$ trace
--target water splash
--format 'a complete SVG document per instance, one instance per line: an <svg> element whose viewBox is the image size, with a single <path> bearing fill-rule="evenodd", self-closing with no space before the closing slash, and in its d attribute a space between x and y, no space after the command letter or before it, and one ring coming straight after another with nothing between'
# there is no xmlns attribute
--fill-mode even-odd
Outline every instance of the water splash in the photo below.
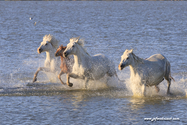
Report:
<svg viewBox="0 0 187 125"><path fill-rule="evenodd" d="M91 95L104 96L106 96L120 98L132 96L134 97L143 98L140 85L134 83L139 82L135 80L133 84L129 79L130 77L130 73L128 69L128 68L123 71L118 71L117 73L120 79L125 80L125 82L121 82L115 77L109 78L105 77L97 81L89 81L87 90L83 87L85 87L84 80L80 80L71 78L71 82L74 84L72 88L66 85L62 85L58 79L56 74L48 73L39 73L38 77L38 81L36 83L32 84L32 80L34 72L36 71L38 67L43 65L44 60L40 59L41 60L24 60L20 68L11 71L11 73L5 74L3 74L0 78L0 96L4 96L9 95L9 96L22 95L26 96L31 95L52 95L61 94L64 92L69 91L74 92L79 91L83 91L88 94L88 93L92 92ZM176 82L172 81L171 86L171 92L174 96L171 97L178 97L180 98L187 97L187 85L186 87L187 78L186 76L182 76L178 74L176 74L172 77L174 77ZM163 82L159 84L160 91L161 92L157 93L154 87L147 87L146 92L146 94L148 98L157 97L168 97L166 94L167 87L167 83L168 82L164 81ZM65 83L66 81L66 74L65 74L63 76L62 74L62 79Z"/></svg>

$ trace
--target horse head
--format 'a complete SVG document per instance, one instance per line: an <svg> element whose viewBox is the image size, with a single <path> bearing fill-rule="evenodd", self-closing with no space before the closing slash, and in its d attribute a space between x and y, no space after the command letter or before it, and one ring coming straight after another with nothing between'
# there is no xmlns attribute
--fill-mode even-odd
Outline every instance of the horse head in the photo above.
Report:
<svg viewBox="0 0 187 125"><path fill-rule="evenodd" d="M55 39L55 37L49 34L50 35L46 35L43 37L43 41L42 41L40 46L38 47L37 52L40 54L42 52L48 51L47 52L51 50L52 49L57 49L58 45L58 43L59 41Z"/></svg>
<svg viewBox="0 0 187 125"><path fill-rule="evenodd" d="M51 43L47 41L43 42L40 43L42 44L38 47L37 51L39 54L46 51L50 51L53 47Z"/></svg>
<svg viewBox="0 0 187 125"><path fill-rule="evenodd" d="M72 38L71 37L70 42L71 43L67 44L67 47L63 53L64 58L65 57L68 57L69 55L76 54L78 46L81 45L81 42L79 42L79 37L77 38Z"/></svg>
<svg viewBox="0 0 187 125"><path fill-rule="evenodd" d="M56 58L58 56L62 56L63 58L63 53L66 48L67 47L65 47L63 45L59 46L59 47L55 53Z"/></svg>
<svg viewBox="0 0 187 125"><path fill-rule="evenodd" d="M121 61L119 65L118 64L118 69L121 70L126 67L130 65L132 63L133 59L133 49L129 50L125 50L125 51L121 57Z"/></svg>

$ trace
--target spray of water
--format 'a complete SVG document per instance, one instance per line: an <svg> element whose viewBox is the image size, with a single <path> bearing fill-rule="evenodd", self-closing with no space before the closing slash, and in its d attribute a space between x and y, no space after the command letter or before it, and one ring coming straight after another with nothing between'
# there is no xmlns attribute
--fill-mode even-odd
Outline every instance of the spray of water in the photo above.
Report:
<svg viewBox="0 0 187 125"><path fill-rule="evenodd" d="M139 79L130 80L130 72L128 68L122 71L118 71L117 73L120 79L125 80L125 82L121 82L115 77L109 78L105 77L99 80L95 81L89 81L88 86L89 87L85 90L84 80L80 80L71 78L71 82L74 84L72 88L66 85L62 85L58 79L56 74L50 73L40 73L38 76L38 81L34 84L32 84L32 80L34 73L38 67L43 65L43 60L24 60L21 68L11 71L11 73L9 74L4 74L4 76L0 76L0 95L13 95L17 94L24 95L28 93L33 93L30 95L36 95L39 93L46 94L47 92L49 93L58 94L64 91L88 91L86 92L93 91L103 91L103 93L99 92L96 92L97 94L102 95L114 97L128 97L126 96L141 97L142 99L142 89L141 85L137 84L139 81ZM174 75L175 81L176 82L172 81L171 86L171 93L176 97L187 97L187 87L186 85L187 81L187 77L183 76ZM162 97L167 97L166 93L167 89L167 83L165 79L163 82L159 84L160 91L157 94L155 87L147 87L146 91L146 95L149 97L161 96ZM62 76L62 80L66 82L66 74L65 74L63 75ZM30 85L27 84L29 83Z"/></svg>

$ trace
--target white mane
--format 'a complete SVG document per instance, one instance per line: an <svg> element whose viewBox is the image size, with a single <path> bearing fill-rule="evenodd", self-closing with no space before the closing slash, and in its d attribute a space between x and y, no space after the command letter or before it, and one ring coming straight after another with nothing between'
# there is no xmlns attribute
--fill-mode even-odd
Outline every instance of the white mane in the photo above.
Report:
<svg viewBox="0 0 187 125"><path fill-rule="evenodd" d="M46 41L50 42L55 49L59 48L58 47L58 44L59 42L54 36L49 34L50 35L46 35L43 37L43 41L45 41L46 43Z"/></svg>
<svg viewBox="0 0 187 125"><path fill-rule="evenodd" d="M133 53L131 53L135 61L139 63L144 63L144 61L142 60L145 60L137 56L132 52Z"/></svg>
<svg viewBox="0 0 187 125"><path fill-rule="evenodd" d="M89 54L85 48L84 47L85 40L84 39L80 39L80 35L79 37L74 37L70 39L70 43L75 43L75 42L79 44L85 52L89 55Z"/></svg>
<svg viewBox="0 0 187 125"><path fill-rule="evenodd" d="M70 43L74 43L75 42L79 44L80 46L84 47L85 40L84 39L80 39L80 35L79 37L74 37L70 39Z"/></svg>

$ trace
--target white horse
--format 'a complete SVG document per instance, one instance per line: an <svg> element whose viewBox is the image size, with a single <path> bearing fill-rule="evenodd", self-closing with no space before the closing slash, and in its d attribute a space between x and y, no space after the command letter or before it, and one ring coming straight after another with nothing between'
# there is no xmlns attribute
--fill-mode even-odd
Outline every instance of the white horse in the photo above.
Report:
<svg viewBox="0 0 187 125"><path fill-rule="evenodd" d="M37 79L37 76L40 71L49 72L55 73L57 70L58 72L58 70L60 66L60 59L55 57L55 53L58 47L59 40L58 42L57 38L56 40L55 37L49 34L50 35L46 35L43 37L43 41L42 41L40 46L38 47L37 51L39 54L43 52L46 52L46 59L44 65L44 67L39 67L35 74L34 75L33 81L34 83Z"/></svg>
<svg viewBox="0 0 187 125"><path fill-rule="evenodd" d="M87 88L87 84L89 80L98 80L106 75L107 75L111 77L115 75L116 74L115 67L114 63L111 61L105 56L101 54L93 55L95 56L90 56L83 47L84 41L78 38L72 38L71 40L70 38L70 43L68 44L66 49L63 54L64 54L64 57L66 57L70 55L74 55L74 62L73 69L72 73L68 73L67 78L67 85L72 86L73 84L69 82L69 78L71 77L77 79L77 78L86 80L85 81L85 88Z"/></svg>
<svg viewBox="0 0 187 125"><path fill-rule="evenodd" d="M171 79L175 80L171 77L170 68L170 64L166 58L166 57L160 54L156 54L146 59L142 59L137 56L133 53L133 50L126 50L121 57L121 61L118 67L120 71L121 70L129 65L130 67L130 73L131 71L130 80L132 81L137 78L140 78L140 83L138 84L142 85L142 92L145 97L146 90L146 86L155 86L155 87L158 93L159 91L158 84L162 82L164 79L164 78L166 79L168 83L167 94L170 94L170 89Z"/></svg>

